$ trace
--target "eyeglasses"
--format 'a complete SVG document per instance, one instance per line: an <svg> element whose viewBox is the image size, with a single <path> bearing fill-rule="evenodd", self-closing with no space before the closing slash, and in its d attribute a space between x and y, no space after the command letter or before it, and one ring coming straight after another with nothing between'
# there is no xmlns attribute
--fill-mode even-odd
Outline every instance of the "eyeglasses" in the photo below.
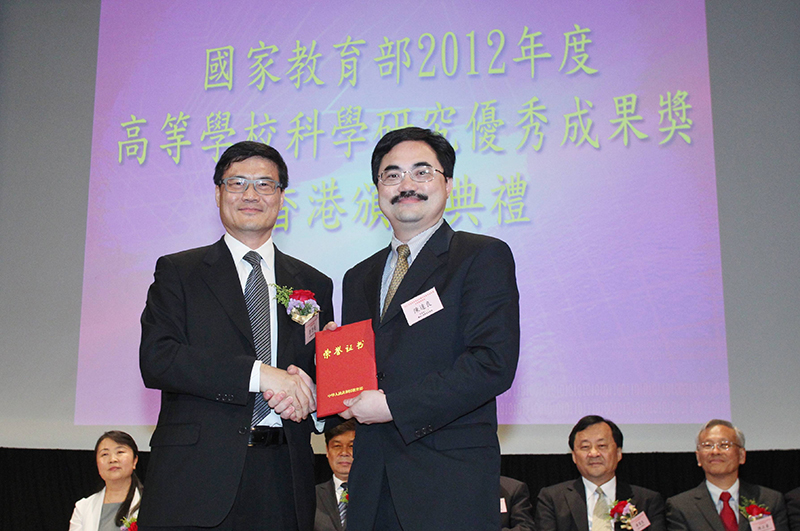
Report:
<svg viewBox="0 0 800 531"><path fill-rule="evenodd" d="M722 441L715 443L708 441L699 443L697 447L699 451L711 452L715 447L722 451L726 451L734 447L738 447L738 444L730 441Z"/></svg>
<svg viewBox="0 0 800 531"><path fill-rule="evenodd" d="M278 189L283 188L283 185L271 179L267 178L251 180L243 177L233 176L222 180L226 190L230 193L238 194L243 193L247 190L251 183L256 191L259 195L274 195Z"/></svg>
<svg viewBox="0 0 800 531"><path fill-rule="evenodd" d="M443 172L428 165L419 166L411 170L402 170L396 169L386 170L380 173L378 178L384 186L395 186L400 184L404 178L405 174L409 173L412 181L422 183L431 181L435 176L435 172L438 172L447 178Z"/></svg>

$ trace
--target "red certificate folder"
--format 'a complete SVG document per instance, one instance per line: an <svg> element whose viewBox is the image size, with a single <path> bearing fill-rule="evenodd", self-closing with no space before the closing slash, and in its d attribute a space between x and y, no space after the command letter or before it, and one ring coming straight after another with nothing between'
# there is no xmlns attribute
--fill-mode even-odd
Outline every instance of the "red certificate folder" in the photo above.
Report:
<svg viewBox="0 0 800 531"><path fill-rule="evenodd" d="M317 415L323 417L339 413L347 409L342 402L346 399L353 398L365 390L378 390L377 382L374 341L374 335L371 319L341 326L334 330L317 332L315 337L316 351Z"/></svg>

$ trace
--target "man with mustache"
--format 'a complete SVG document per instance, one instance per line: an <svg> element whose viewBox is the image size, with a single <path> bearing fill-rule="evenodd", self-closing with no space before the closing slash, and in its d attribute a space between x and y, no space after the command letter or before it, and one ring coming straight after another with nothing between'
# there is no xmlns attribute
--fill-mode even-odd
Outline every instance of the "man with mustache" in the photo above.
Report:
<svg viewBox="0 0 800 531"><path fill-rule="evenodd" d="M619 501L627 501L635 507L638 514L644 514L649 523L645 528L649 531L665 531L664 500L657 492L619 481L616 476L616 468L622 457L623 434L615 423L596 415L588 415L579 420L570 433L569 440L573 460L582 478L543 488L539 493L535 517L535 530L540 531L602 531L621 530L623 522L612 520L610 513Z"/></svg>
<svg viewBox="0 0 800 531"><path fill-rule="evenodd" d="M349 270L343 280L343 323L373 319L379 391L366 391L344 403L350 408L340 415L357 420L353 465L349 477L348 529L357 530L499 530L498 491L500 464L495 397L511 387L519 355L519 300L513 255L507 244L495 238L452 230L442 217L452 188L455 151L445 137L426 129L411 127L389 132L378 143L372 155L372 172L381 210L393 228L392 244Z"/></svg>

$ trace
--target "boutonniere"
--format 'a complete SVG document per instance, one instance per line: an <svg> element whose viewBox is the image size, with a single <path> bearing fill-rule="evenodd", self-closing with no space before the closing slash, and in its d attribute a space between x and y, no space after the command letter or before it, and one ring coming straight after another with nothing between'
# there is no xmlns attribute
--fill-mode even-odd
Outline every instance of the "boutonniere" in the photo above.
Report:
<svg viewBox="0 0 800 531"><path fill-rule="evenodd" d="M287 312L295 322L303 325L311 319L314 315L321 310L315 299L315 294L308 290L295 290L290 287L281 286L273 284L276 290L276 298L277 302L285 306Z"/></svg>
<svg viewBox="0 0 800 531"><path fill-rule="evenodd" d="M740 497L739 512L750 521L755 521L766 516L771 514L768 507L763 504L757 504L755 500L742 497Z"/></svg>
<svg viewBox="0 0 800 531"><path fill-rule="evenodd" d="M613 506L609 513L610 517L613 522L620 522L622 529L632 530L631 519L638 515L638 511L634 504L632 504L630 499L627 500L615 501Z"/></svg>
<svg viewBox="0 0 800 531"><path fill-rule="evenodd" d="M342 493L339 500L339 503L343 503L348 504L349 502L349 492L346 490L342 492Z"/></svg>
<svg viewBox="0 0 800 531"><path fill-rule="evenodd" d="M122 524L119 531L138 531L138 525L136 516L127 517L122 519Z"/></svg>

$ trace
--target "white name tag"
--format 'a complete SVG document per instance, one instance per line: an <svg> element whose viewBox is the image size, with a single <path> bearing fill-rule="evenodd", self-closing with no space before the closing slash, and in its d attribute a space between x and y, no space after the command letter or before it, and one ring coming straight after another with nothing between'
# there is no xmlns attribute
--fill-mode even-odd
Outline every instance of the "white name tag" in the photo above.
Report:
<svg viewBox="0 0 800 531"><path fill-rule="evenodd" d="M503 513L507 513L507 507L505 498L500 498L500 512Z"/></svg>
<svg viewBox="0 0 800 531"><path fill-rule="evenodd" d="M647 517L645 512L641 512L630 520L632 531L640 531L652 525Z"/></svg>
<svg viewBox="0 0 800 531"><path fill-rule="evenodd" d="M443 306L437 292L435 287L402 304L401 307L406 317L409 327L418 322L443 309Z"/></svg>
<svg viewBox="0 0 800 531"><path fill-rule="evenodd" d="M319 325L319 313L316 313L310 320L306 322L304 326L305 332L305 343L306 345L315 338L315 334L320 330Z"/></svg>
<svg viewBox="0 0 800 531"><path fill-rule="evenodd" d="M772 515L766 515L754 520L750 521L750 527L752 531L775 531L775 527Z"/></svg>

